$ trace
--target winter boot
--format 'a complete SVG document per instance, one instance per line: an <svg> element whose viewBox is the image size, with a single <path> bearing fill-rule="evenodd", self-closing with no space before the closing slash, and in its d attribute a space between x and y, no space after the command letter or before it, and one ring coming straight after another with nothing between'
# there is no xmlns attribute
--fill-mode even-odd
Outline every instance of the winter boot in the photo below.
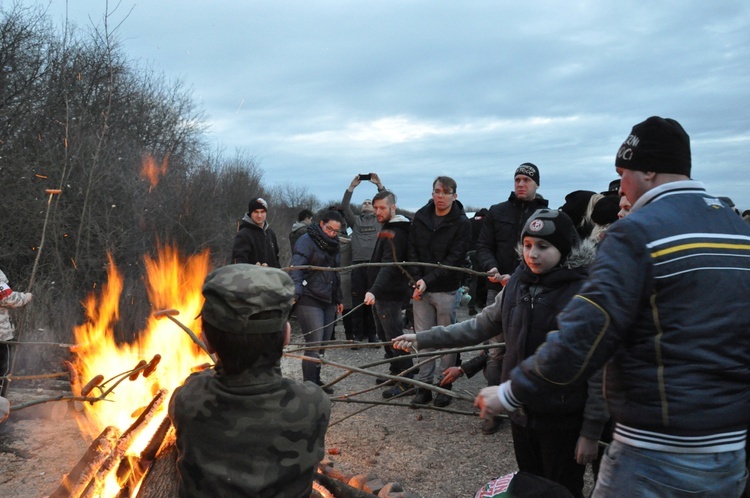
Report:
<svg viewBox="0 0 750 498"><path fill-rule="evenodd" d="M437 407L445 407L449 405L452 401L452 397L446 394L442 393L438 393L436 396L433 404ZM448 390L451 390L453 384L447 384L441 387Z"/></svg>
<svg viewBox="0 0 750 498"><path fill-rule="evenodd" d="M504 419L500 417L490 417L482 420L481 430L483 435L490 435L496 433L500 429L503 424Z"/></svg>
<svg viewBox="0 0 750 498"><path fill-rule="evenodd" d="M414 407L416 407L429 404L432 399L432 391L426 388L418 388L417 393L410 403Z"/></svg>

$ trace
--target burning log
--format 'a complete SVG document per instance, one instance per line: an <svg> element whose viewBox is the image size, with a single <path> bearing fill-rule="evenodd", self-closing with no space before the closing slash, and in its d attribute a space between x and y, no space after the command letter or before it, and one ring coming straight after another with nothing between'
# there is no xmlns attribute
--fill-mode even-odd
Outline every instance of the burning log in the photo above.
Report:
<svg viewBox="0 0 750 498"><path fill-rule="evenodd" d="M87 498L98 495L107 478L118 468L127 450L131 445L138 434L146 427L166 398L167 394L167 390L161 389L143 412L137 419L122 435L117 442L106 461L102 464L84 492L81 496Z"/></svg>
<svg viewBox="0 0 750 498"><path fill-rule="evenodd" d="M179 482L179 475L177 471L177 450L174 438L170 438L161 449L159 453L145 477L138 493L137 498L170 498L178 496Z"/></svg>
<svg viewBox="0 0 750 498"><path fill-rule="evenodd" d="M77 498L84 490L90 481L101 466L111 453L120 434L117 428L110 426L105 429L91 444L85 454L68 475L64 477L60 485L54 492L49 495L50 498Z"/></svg>
<svg viewBox="0 0 750 498"><path fill-rule="evenodd" d="M340 498L372 498L373 494L357 489L333 477L330 477L320 472L316 472L314 475L314 479L332 492L335 497Z"/></svg>

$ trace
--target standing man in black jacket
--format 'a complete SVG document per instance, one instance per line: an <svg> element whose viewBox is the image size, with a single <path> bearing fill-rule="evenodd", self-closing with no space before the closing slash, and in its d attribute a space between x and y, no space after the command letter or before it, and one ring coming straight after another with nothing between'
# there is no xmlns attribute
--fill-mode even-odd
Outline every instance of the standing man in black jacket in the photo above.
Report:
<svg viewBox="0 0 750 498"><path fill-rule="evenodd" d="M234 240L231 262L236 263L259 264L265 266L279 268L279 249L276 236L266 220L268 204L261 196L249 200L248 209L241 222Z"/></svg>
<svg viewBox="0 0 750 498"><path fill-rule="evenodd" d="M531 163L523 163L516 170L514 176L514 189L507 201L491 206L484 220L477 244L477 256L481 269L493 274L489 279L487 298L487 305L494 303L495 298L520 261L516 249L521 231L529 217L538 209L548 207L548 201L537 194L540 178L538 167Z"/></svg>
<svg viewBox="0 0 750 498"><path fill-rule="evenodd" d="M373 313L376 331L381 341L390 341L403 333L403 320L401 312L404 304L407 304L412 293L408 276L396 266L367 267L368 289L364 298L365 305L373 306ZM384 189L373 197L374 212L382 228L370 261L374 263L401 262L406 259L409 233L411 222L407 217L396 213L396 195ZM383 392L383 398L390 398L411 391L411 386L400 382ZM396 376L414 364L410 358L390 363L389 372ZM385 358L409 355L406 351L393 349L389 346L385 346ZM407 374L410 379L414 374Z"/></svg>
<svg viewBox="0 0 750 498"><path fill-rule="evenodd" d="M457 199L457 184L451 177L441 176L433 182L432 199L423 207L417 211L409 233L408 254L408 261L429 263L460 267L464 265L471 240L471 226L462 205ZM457 307L456 294L462 282L463 274L457 271L441 268L417 266L410 270L417 280L413 293L413 304L415 332L427 330L437 325L451 325L455 320L455 312ZM430 384L434 382L435 360L421 366L417 379ZM415 405L426 405L432 400L432 391L420 387L411 403ZM456 364L456 353L440 357L440 373ZM435 398L434 406L448 406L452 398L442 393ZM450 390L451 385L441 386Z"/></svg>

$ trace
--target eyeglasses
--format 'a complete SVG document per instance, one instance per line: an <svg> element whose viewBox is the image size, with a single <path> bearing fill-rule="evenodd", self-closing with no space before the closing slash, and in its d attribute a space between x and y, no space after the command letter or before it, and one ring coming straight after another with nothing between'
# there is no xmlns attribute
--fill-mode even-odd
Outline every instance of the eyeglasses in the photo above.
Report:
<svg viewBox="0 0 750 498"><path fill-rule="evenodd" d="M435 189L437 190L433 190L432 194L435 196L449 196L454 194L454 192L445 191L439 190Z"/></svg>
<svg viewBox="0 0 750 498"><path fill-rule="evenodd" d="M324 225L323 228L326 233L331 236L334 236L338 234L339 232L339 230L328 225Z"/></svg>

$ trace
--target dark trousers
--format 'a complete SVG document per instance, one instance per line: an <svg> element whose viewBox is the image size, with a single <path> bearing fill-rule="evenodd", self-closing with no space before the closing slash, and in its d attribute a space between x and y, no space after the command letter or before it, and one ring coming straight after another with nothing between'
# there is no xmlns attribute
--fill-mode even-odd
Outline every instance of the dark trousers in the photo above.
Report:
<svg viewBox="0 0 750 498"><path fill-rule="evenodd" d="M402 305L400 301L389 301L377 300L374 305L373 314L374 322L378 338L383 342L389 341L403 333L403 321L401 313ZM408 359L396 360L390 363L389 370L391 374L396 375L409 368L413 365L413 360L409 357ZM395 349L389 346L384 346L385 356L388 359L408 355L407 351ZM413 373L407 376L413 377Z"/></svg>
<svg viewBox="0 0 750 498"><path fill-rule="evenodd" d="M581 427L567 429L553 428L543 429L524 427L511 421L512 436L515 454L519 470L543 477L563 485L576 497L582 497L583 480L585 465L579 465L575 460L575 450Z"/></svg>
<svg viewBox="0 0 750 498"><path fill-rule="evenodd" d="M370 340L371 342L375 342L376 332L372 312L368 306L361 306L354 311L351 315L352 319L352 326L355 339L362 341ZM367 291L367 267L360 267L352 270L351 276L352 298L352 308L356 307L364 301L364 297ZM358 261L353 263L362 263Z"/></svg>
<svg viewBox="0 0 750 498"><path fill-rule="evenodd" d="M0 344L0 377L4 377L10 373L10 368L12 360L12 347L8 344ZM6 396L10 382L2 378L0 381L0 396Z"/></svg>

